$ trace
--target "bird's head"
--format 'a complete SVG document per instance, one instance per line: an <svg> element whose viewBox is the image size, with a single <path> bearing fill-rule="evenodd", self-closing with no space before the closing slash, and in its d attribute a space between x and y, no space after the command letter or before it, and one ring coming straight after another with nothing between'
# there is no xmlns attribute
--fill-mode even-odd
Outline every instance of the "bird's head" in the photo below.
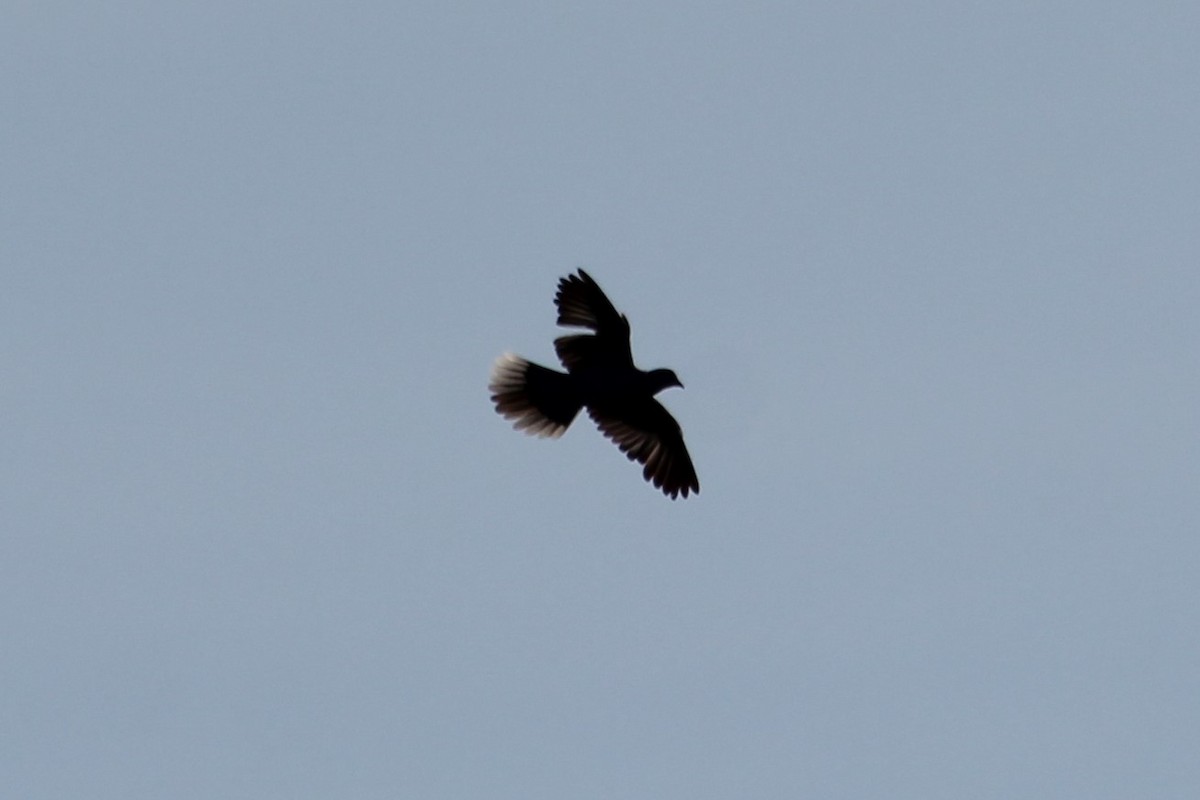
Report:
<svg viewBox="0 0 1200 800"><path fill-rule="evenodd" d="M673 370L667 369L655 369L648 373L648 382L651 390L651 394L655 394L667 388L674 387L683 388L683 385Z"/></svg>

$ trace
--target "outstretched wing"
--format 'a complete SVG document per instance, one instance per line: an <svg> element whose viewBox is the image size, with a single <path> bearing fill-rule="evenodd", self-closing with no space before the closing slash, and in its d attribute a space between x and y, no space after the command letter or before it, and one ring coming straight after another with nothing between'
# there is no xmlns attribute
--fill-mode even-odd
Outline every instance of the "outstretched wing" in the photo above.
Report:
<svg viewBox="0 0 1200 800"><path fill-rule="evenodd" d="M699 484L692 462L685 446L679 425L666 409L653 398L615 408L588 408L589 413L604 435L613 441L628 458L644 465L643 477L674 500L680 493L686 498L690 493L699 493Z"/></svg>
<svg viewBox="0 0 1200 800"><path fill-rule="evenodd" d="M595 334L579 334L561 337L555 340L556 351L563 365L570 371L582 366L633 366L630 344L630 330L627 318L618 312L594 280L582 268L559 281L555 302L559 312L557 321L558 325L582 327L594 330Z"/></svg>

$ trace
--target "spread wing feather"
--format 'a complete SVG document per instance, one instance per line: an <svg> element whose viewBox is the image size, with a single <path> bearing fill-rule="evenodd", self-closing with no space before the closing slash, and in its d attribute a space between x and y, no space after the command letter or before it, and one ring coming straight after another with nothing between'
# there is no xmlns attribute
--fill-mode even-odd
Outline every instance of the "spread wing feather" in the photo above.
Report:
<svg viewBox="0 0 1200 800"><path fill-rule="evenodd" d="M681 494L686 498L690 492L699 493L699 483L678 424L666 409L654 399L647 400L619 408L588 408L588 412L604 435L613 441L628 458L644 465L643 477L673 499Z"/></svg>
<svg viewBox="0 0 1200 800"><path fill-rule="evenodd" d="M595 334L577 334L558 338L555 342L556 351L563 365L570 371L582 366L633 366L630 344L630 328L627 318L618 312L594 280L581 268L575 274L561 278L555 300L558 312L558 325L580 327L594 330Z"/></svg>

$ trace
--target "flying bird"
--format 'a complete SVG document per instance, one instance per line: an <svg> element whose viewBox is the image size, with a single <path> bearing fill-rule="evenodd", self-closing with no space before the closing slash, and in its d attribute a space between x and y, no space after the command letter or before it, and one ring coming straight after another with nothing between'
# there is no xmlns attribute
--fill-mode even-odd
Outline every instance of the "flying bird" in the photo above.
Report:
<svg viewBox="0 0 1200 800"><path fill-rule="evenodd" d="M633 363L630 342L630 326L626 317L619 313L589 274L582 269L559 280L555 301L558 325L589 329L595 333L565 335L554 340L555 350L567 373L560 372L531 362L510 352L500 356L492 368L489 387L497 412L514 423L513 428L541 437L559 437L565 432L583 406L599 428L628 458L644 465L643 477L673 499L699 492L699 483L678 423L653 396L669 387L684 387L674 372L668 369L640 370Z"/></svg>

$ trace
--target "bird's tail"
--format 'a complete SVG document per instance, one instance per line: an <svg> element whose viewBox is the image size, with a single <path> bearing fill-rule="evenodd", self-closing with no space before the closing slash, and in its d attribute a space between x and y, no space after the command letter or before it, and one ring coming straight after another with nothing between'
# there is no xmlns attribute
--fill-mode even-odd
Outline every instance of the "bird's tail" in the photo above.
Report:
<svg viewBox="0 0 1200 800"><path fill-rule="evenodd" d="M493 366L489 383L491 398L500 414L514 422L514 428L539 437L557 437L562 435L579 411L582 405L569 374L542 367L512 353L506 353L498 358Z"/></svg>

